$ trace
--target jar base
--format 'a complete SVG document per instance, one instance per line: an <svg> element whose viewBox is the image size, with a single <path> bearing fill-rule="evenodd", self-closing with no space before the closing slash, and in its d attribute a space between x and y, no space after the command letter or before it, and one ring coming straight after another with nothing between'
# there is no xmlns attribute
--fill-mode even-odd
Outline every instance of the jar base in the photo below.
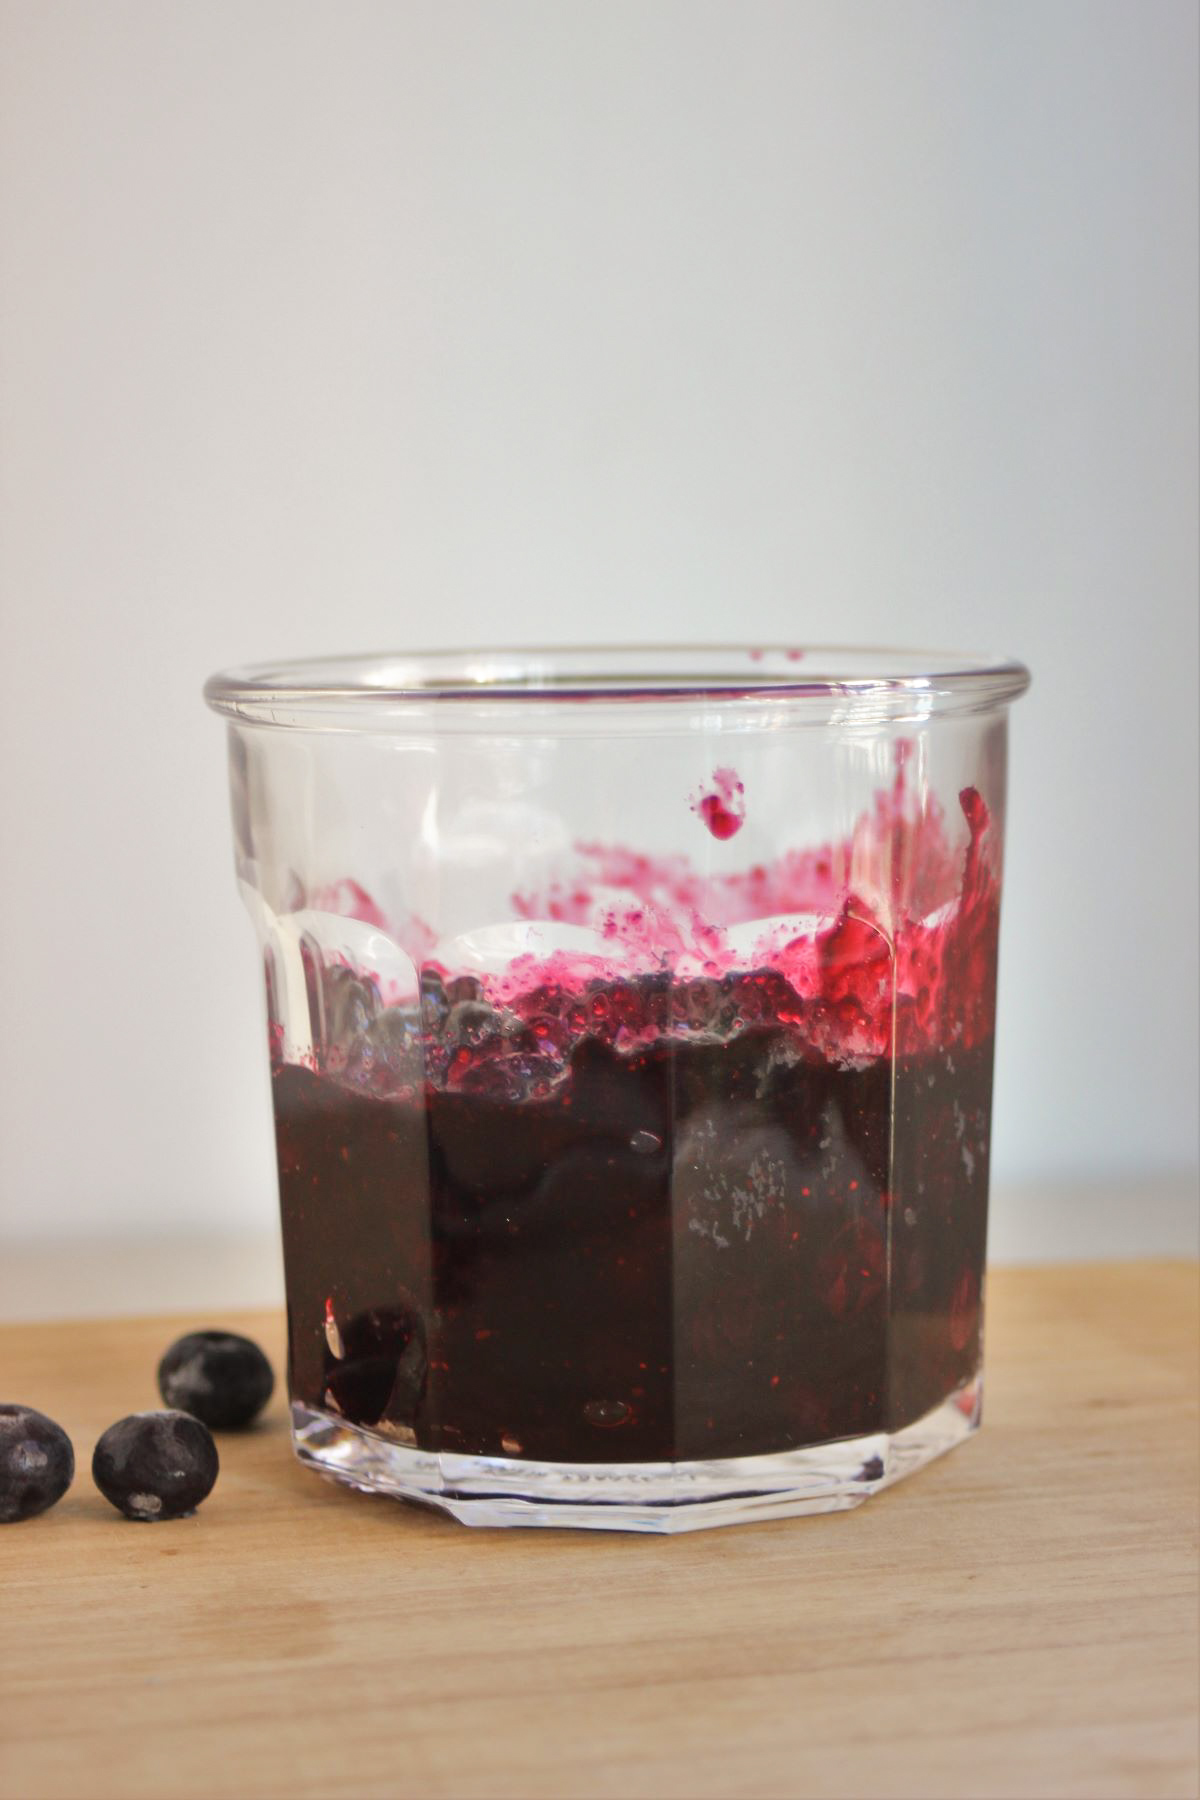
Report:
<svg viewBox="0 0 1200 1800"><path fill-rule="evenodd" d="M970 1437L979 1422L983 1386L978 1375L917 1421L901 1429L765 1455L672 1463L574 1464L423 1451L298 1402L292 1408L294 1446L301 1461L329 1477L368 1493L384 1494L437 1508L467 1525L562 1527L670 1533L853 1508Z"/></svg>

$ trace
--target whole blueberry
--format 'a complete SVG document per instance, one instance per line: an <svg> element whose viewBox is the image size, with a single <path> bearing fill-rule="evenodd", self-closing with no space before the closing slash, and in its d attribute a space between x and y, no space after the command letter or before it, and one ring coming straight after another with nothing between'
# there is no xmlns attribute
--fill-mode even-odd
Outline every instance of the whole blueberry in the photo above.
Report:
<svg viewBox="0 0 1200 1800"><path fill-rule="evenodd" d="M55 1505L73 1481L75 1466L73 1448L67 1435L55 1422L34 1409L16 1404L0 1404L0 1523L10 1523L36 1516Z"/></svg>
<svg viewBox="0 0 1200 1800"><path fill-rule="evenodd" d="M111 1425L96 1444L92 1464L93 1479L101 1492L124 1515L139 1522L172 1519L190 1514L209 1494L217 1478L219 1463L216 1448L207 1426L181 1410L132 1414Z"/></svg>
<svg viewBox="0 0 1200 1800"><path fill-rule="evenodd" d="M327 1348L325 1359L326 1392L341 1415L355 1423L373 1425L385 1417L394 1423L412 1424L424 1389L427 1365L425 1328L418 1310L408 1295L389 1306L362 1311L340 1325L331 1303L327 1308L325 1331Z"/></svg>
<svg viewBox="0 0 1200 1800"><path fill-rule="evenodd" d="M214 1430L239 1428L248 1425L262 1410L274 1389L274 1375L267 1357L253 1341L234 1333L206 1330L187 1334L172 1344L158 1364L158 1387L166 1406L187 1412Z"/></svg>

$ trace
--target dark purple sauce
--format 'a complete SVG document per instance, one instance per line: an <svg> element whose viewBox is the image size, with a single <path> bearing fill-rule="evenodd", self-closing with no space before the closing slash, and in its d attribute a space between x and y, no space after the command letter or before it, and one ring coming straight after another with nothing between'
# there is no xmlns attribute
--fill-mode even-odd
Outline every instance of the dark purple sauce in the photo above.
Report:
<svg viewBox="0 0 1200 1800"><path fill-rule="evenodd" d="M294 1400L425 1450L584 1463L651 1462L761 1454L903 1428L954 1394L978 1371L988 1177L998 905L986 805L971 787L959 797L970 840L961 857L947 849L936 812L905 819L901 762L894 796L876 809L877 893L892 893L890 925L851 891L818 930L778 936L771 966L738 969L713 914L767 916L809 889L832 887L832 849L725 877L705 892L690 869L619 851L586 853L635 899L621 926L635 949L651 917L665 945L683 918L710 974L628 972L559 954L516 957L503 977L474 978L425 962L420 1005L383 1005L375 987L346 966L306 962L315 1047L303 1066L282 1060L283 1033L276 1029L274 1085ZM590 899L583 884L541 897L542 917L586 916ZM741 807L736 776L715 772L721 803ZM908 870L910 906L901 906L898 872Z"/></svg>
<svg viewBox="0 0 1200 1800"><path fill-rule="evenodd" d="M274 1079L287 1280L293 1398L427 1449L576 1462L651 1461L765 1453L904 1426L940 1402L976 1372L985 1235L992 1042L899 1060L853 1069L798 1056L789 1034L766 1026L717 1045L661 1040L628 1057L589 1037L576 1044L565 1081L543 1099L429 1089L409 1099L380 1098L303 1067L280 1065Z"/></svg>

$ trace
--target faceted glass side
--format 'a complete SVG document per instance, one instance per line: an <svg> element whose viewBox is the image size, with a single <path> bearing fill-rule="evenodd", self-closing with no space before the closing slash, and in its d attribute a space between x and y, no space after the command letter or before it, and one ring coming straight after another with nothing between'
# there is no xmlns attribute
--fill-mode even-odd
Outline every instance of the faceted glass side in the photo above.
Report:
<svg viewBox="0 0 1200 1800"><path fill-rule="evenodd" d="M775 713L737 739L737 771L704 746L713 715L701 709L682 731L640 711L601 750L584 714L562 733L285 731L231 729L237 871L264 951L289 1322L289 1374L297 1453L337 1480L443 1507L464 1521L668 1530L852 1506L962 1440L977 1424L1004 782L1004 716L956 717L911 730L783 730Z"/></svg>
<svg viewBox="0 0 1200 1800"><path fill-rule="evenodd" d="M746 1024L755 986L737 998L744 1027L734 1038L654 1038L628 1056L586 1035L572 1050L563 1078L540 1095L489 1092L483 1033L497 1024L485 1001L455 997L427 977L422 1007L381 1007L370 983L300 940L311 1064L275 1060L274 1087L290 1329L290 1377L300 1454L340 1478L446 1506L459 1517L538 1522L567 1505L575 1522L645 1526L649 1509L682 1509L679 1527L772 1511L850 1505L958 1440L976 1419L992 1045L848 1067L801 1057L761 993L762 1018ZM465 1088L451 1093L429 1083L430 1037L463 1030ZM631 987L624 1002L696 1007L685 984L647 994ZM289 953L281 937L271 951L275 970ZM653 1529L678 1528L654 1513Z"/></svg>

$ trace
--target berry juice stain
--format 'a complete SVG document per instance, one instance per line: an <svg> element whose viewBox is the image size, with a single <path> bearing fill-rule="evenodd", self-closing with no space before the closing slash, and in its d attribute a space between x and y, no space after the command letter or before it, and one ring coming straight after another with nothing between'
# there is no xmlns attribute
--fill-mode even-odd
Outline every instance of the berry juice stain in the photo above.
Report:
<svg viewBox="0 0 1200 1800"><path fill-rule="evenodd" d="M692 809L702 820L713 837L719 840L728 840L739 832L745 820L744 787L733 769L721 768L714 771L709 788L701 792L692 799Z"/></svg>
<svg viewBox="0 0 1200 1800"><path fill-rule="evenodd" d="M312 1015L350 1042L319 1038L303 1066L274 1055L273 1079L288 1299L291 1388L295 1401L420 1450L586 1463L660 1461L769 1453L904 1427L962 1389L978 1371L989 1154L998 901L985 804L974 788L959 796L969 844L951 852L936 818L902 815L902 783L855 842L859 870L880 850L873 897L846 890L847 846L822 846L704 884L686 862L591 846L561 890L525 898L532 917L548 918L553 897L588 922L592 880L629 893L628 921L613 928L612 959L526 956L487 980L425 962L419 1002L385 1006L369 979L341 965L310 970ZM725 941L727 923L805 910L800 895L824 920L806 935L763 940L750 963ZM890 877L900 837L921 905L904 915ZM741 785L729 769L714 775L715 798L732 812Z"/></svg>

